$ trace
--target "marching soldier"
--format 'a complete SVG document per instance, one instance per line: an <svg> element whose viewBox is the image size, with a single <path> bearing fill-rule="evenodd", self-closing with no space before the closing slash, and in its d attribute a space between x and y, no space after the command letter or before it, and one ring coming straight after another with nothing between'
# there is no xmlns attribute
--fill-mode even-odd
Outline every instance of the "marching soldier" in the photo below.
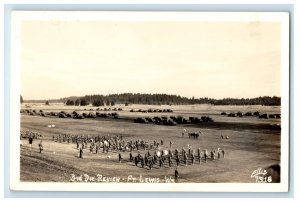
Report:
<svg viewBox="0 0 300 202"><path fill-rule="evenodd" d="M173 156L171 149L170 148L169 153L170 158L174 157Z"/></svg>
<svg viewBox="0 0 300 202"><path fill-rule="evenodd" d="M141 159L142 157L140 153L138 153L138 159Z"/></svg>
<svg viewBox="0 0 300 202"><path fill-rule="evenodd" d="M97 155L99 147L97 143L96 146L95 151Z"/></svg>
<svg viewBox="0 0 300 202"><path fill-rule="evenodd" d="M29 141L30 149L32 146L33 140L34 139L30 136L28 140Z"/></svg>
<svg viewBox="0 0 300 202"><path fill-rule="evenodd" d="M166 162L165 161L165 156L163 152L162 153L161 155L162 163Z"/></svg>
<svg viewBox="0 0 300 202"><path fill-rule="evenodd" d="M119 163L121 163L122 157L120 151L118 157L119 155Z"/></svg>
<svg viewBox="0 0 300 202"><path fill-rule="evenodd" d="M144 159L145 158L141 157L141 165L143 169L144 167Z"/></svg>
<svg viewBox="0 0 300 202"><path fill-rule="evenodd" d="M170 141L170 149L172 147L173 143L174 142Z"/></svg>
<svg viewBox="0 0 300 202"><path fill-rule="evenodd" d="M191 156L192 165L194 165L194 161L195 157L193 152Z"/></svg>
<svg viewBox="0 0 300 202"><path fill-rule="evenodd" d="M133 150L133 145L131 143L130 146L129 145L130 148L131 153Z"/></svg>
<svg viewBox="0 0 300 202"><path fill-rule="evenodd" d="M198 147L197 152L199 164L201 164L201 149L199 148Z"/></svg>
<svg viewBox="0 0 300 202"><path fill-rule="evenodd" d="M225 150L223 148L222 151L223 158L225 158Z"/></svg>
<svg viewBox="0 0 300 202"><path fill-rule="evenodd" d="M83 149L81 147L79 153L79 158L83 158Z"/></svg>
<svg viewBox="0 0 300 202"><path fill-rule="evenodd" d="M154 162L157 162L157 154L155 152L154 157Z"/></svg>
<svg viewBox="0 0 300 202"><path fill-rule="evenodd" d="M43 147L42 142L41 140L38 146L39 146L39 152L42 153Z"/></svg>
<svg viewBox="0 0 300 202"><path fill-rule="evenodd" d="M178 167L180 163L179 155L177 153L176 157L176 161Z"/></svg>
<svg viewBox="0 0 300 202"><path fill-rule="evenodd" d="M148 164L148 158L146 154L145 153L144 159L146 167Z"/></svg>
<svg viewBox="0 0 300 202"><path fill-rule="evenodd" d="M187 160L187 154L185 152L184 157L185 166L187 166L187 162L188 158Z"/></svg>
<svg viewBox="0 0 300 202"><path fill-rule="evenodd" d="M178 167L175 169L175 181L177 184L179 176Z"/></svg>
<svg viewBox="0 0 300 202"><path fill-rule="evenodd" d="M168 158L169 166L170 168L172 165L172 160L170 154Z"/></svg>
<svg viewBox="0 0 300 202"><path fill-rule="evenodd" d="M134 161L133 160L133 157L131 152L130 151L129 158L130 162Z"/></svg>
<svg viewBox="0 0 300 202"><path fill-rule="evenodd" d="M214 151L211 151L211 159L214 160L215 160L215 155Z"/></svg>
<svg viewBox="0 0 300 202"><path fill-rule="evenodd" d="M177 154L179 153L177 147L175 150L175 155L179 155Z"/></svg>
<svg viewBox="0 0 300 202"><path fill-rule="evenodd" d="M152 170L153 160L151 156L149 160L148 158L148 161L149 169Z"/></svg>

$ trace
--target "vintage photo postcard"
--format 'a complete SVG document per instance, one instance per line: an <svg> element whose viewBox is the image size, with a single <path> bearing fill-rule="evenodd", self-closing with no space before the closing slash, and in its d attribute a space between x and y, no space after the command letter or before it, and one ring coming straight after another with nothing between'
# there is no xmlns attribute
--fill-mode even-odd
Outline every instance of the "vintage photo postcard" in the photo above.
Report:
<svg viewBox="0 0 300 202"><path fill-rule="evenodd" d="M11 16L10 91L10 190L17 191L162 191L187 192L287 192L289 181L289 13L281 12L137 12L58 11L12 11Z"/></svg>

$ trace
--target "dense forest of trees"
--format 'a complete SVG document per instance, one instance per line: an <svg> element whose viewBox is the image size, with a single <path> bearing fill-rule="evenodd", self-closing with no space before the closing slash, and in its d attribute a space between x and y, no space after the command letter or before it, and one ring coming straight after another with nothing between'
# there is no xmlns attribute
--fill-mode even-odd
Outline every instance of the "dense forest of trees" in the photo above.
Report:
<svg viewBox="0 0 300 202"><path fill-rule="evenodd" d="M73 97L63 98L59 100L67 105L77 105L83 106L91 104L94 106L112 106L116 104L136 104L159 105L172 105L195 104L202 104L225 105L258 105L277 106L281 105L281 98L276 96L272 97L267 96L254 98L243 98L239 99L233 98L215 99L209 98L189 98L176 95L160 94L145 94L135 93L137 94L129 93L125 93L121 94L99 95L88 95L81 97Z"/></svg>

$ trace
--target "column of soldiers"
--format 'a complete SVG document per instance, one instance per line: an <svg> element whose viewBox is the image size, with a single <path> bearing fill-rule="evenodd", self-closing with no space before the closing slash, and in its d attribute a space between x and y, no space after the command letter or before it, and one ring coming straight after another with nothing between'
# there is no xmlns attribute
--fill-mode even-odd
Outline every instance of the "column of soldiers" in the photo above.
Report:
<svg viewBox="0 0 300 202"><path fill-rule="evenodd" d="M125 141L122 136L108 136L110 135L102 136L67 135L63 135L59 134L56 138L53 135L53 140L60 143L65 142L72 143L76 143L76 147L79 151L79 156L82 157L83 149L88 149L88 143L90 143L90 148L89 146L90 153L94 153L97 154L102 147L102 153L107 153L110 151L115 151L119 152L119 163L123 159L120 152L130 151L129 157L129 161L134 162L137 167L140 162L141 167L148 166L150 170L157 163L161 168L166 164L171 168L175 161L177 166L183 165L187 166L189 164L194 165L197 161L200 165L203 159L207 163L207 159L216 160L216 158L221 159L221 153L224 159L225 157L225 149L221 150L218 147L217 151L212 149L209 156L208 150L206 148L202 153L200 147L195 151L188 144L188 152L183 147L180 152L177 148L173 151L171 151L171 148L174 143L170 141L170 148L167 156L162 153L159 157L155 151L153 155L151 155L149 150L157 150L160 146L164 144L163 140L157 141L155 140L150 144L143 140L131 140ZM140 153L134 158L131 152L135 150L138 151L147 149L148 151L143 157Z"/></svg>
<svg viewBox="0 0 300 202"><path fill-rule="evenodd" d="M194 165L196 161L200 164L202 163L202 158L206 163L208 159L212 160L216 160L216 155L219 160L221 158L221 154L222 152L222 157L225 158L225 150L223 149L218 148L217 152L214 150L211 151L211 155L209 159L209 157L207 149L205 149L202 153L200 148L198 148L196 152L190 148L189 148L187 152L183 147L182 150L175 149L174 152L169 149L166 155L164 152L159 152L161 153L159 156L157 151L152 156L149 151L143 156L139 152L137 156L133 157L132 153L130 151L129 158L130 163L134 160L135 165L138 166L140 162L141 167L144 168L144 166L148 166L150 170L154 167L153 166L157 164L160 168L166 165L169 167L172 167L175 161L177 167L182 165L186 166L190 165Z"/></svg>
<svg viewBox="0 0 300 202"><path fill-rule="evenodd" d="M52 140L56 142L63 143L75 143L76 145L77 150L81 150L79 156L82 156L83 150L84 149L88 149L88 144L90 144L89 148L90 152L90 153L94 153L97 154L102 147L102 153L107 153L110 151L116 151L120 152L129 151L131 152L135 150L157 149L159 146L163 144L163 140L159 141L154 140L153 143L149 143L143 140L137 139L139 140L131 140L125 141L122 136L108 136L110 135L102 136L77 135L58 134L60 135L54 136L53 134Z"/></svg>

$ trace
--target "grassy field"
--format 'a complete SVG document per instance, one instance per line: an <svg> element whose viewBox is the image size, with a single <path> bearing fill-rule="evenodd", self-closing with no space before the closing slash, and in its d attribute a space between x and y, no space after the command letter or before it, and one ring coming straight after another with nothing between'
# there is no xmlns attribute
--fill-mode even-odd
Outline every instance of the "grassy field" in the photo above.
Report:
<svg viewBox="0 0 300 202"><path fill-rule="evenodd" d="M260 106L217 106L205 105L161 106L136 105L126 106L113 106L124 110L119 112L120 120L98 118L94 119L78 119L21 115L21 130L39 131L42 135L44 150L41 155L38 151L39 140L34 140L31 150L26 139L21 139L21 151L20 155L21 165L21 181L64 182L70 182L72 175L78 176L86 174L93 177L100 175L111 177L119 177L121 182L127 182L129 176L147 178L159 178L160 182L164 182L165 177L174 177L175 164L170 169L167 165L161 168L157 165L152 169L137 167L129 160L129 152L122 153L123 163L118 163L118 153L114 152L93 154L89 152L89 148L84 150L83 159L78 158L78 151L75 144L53 142L51 137L59 134L82 135L122 135L125 140L135 140L140 139L150 142L163 140L164 144L160 149L169 149L169 141L174 142L172 149L186 147L190 144L193 149L201 148L210 150L220 148L225 150L226 154L225 158L213 161L209 159L206 163L184 166L179 166L179 182L256 182L251 176L252 171L280 162L280 131L269 130L269 124L280 123L280 119L259 119L255 117L233 117L221 116L220 112L237 112L258 111L266 113L280 113L280 107ZM133 118L141 116L146 117L160 116L161 115L174 116L181 115L185 117L208 115L214 119L214 123L191 124L172 126L133 123ZM48 106L41 104L30 105L30 109L59 112L63 110L68 112L77 111L82 112L98 108L87 106L83 107L65 106L58 104L52 104ZM131 113L129 109L172 109L174 113ZM191 139L186 136L182 137L183 128L192 133L201 130L203 134L197 139ZM56 128L48 128L48 124L54 124ZM230 138L222 139L221 134ZM21 109L26 109L24 103ZM143 154L148 151L139 151ZM138 153L134 150L134 156Z"/></svg>

